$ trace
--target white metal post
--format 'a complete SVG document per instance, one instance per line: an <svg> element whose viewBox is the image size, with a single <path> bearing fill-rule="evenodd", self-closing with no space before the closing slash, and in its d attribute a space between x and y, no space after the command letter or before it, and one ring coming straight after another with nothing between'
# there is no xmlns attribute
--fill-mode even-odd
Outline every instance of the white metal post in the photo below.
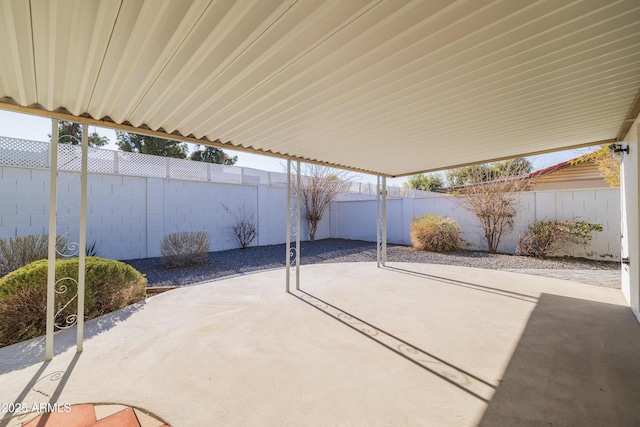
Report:
<svg viewBox="0 0 640 427"><path fill-rule="evenodd" d="M58 119L52 119L52 125L50 153L51 159L49 163L50 171L50 186L48 244L48 265L47 288L46 325L45 354L45 360L52 360L53 356L53 346L55 299L55 272L56 250L56 222L57 200L57 175L58 153Z"/></svg>
<svg viewBox="0 0 640 427"><path fill-rule="evenodd" d="M296 289L299 290L300 288L300 272L299 274L300 266L300 236L301 232L300 221L300 184L301 174L300 161L297 161L296 180L296 246Z"/></svg>
<svg viewBox="0 0 640 427"><path fill-rule="evenodd" d="M385 266L387 259L387 192L386 177L382 177L382 222L383 220L382 228L382 265Z"/></svg>
<svg viewBox="0 0 640 427"><path fill-rule="evenodd" d="M377 258L377 267L379 268L381 264L381 211L380 176L377 176L377 184L376 189L377 187L376 198L376 209L377 207L376 216L376 236Z"/></svg>
<svg viewBox="0 0 640 427"><path fill-rule="evenodd" d="M290 212L291 206L291 160L287 160L287 209L286 214L287 218L286 231L286 292L289 293L290 291L290 273L291 259L290 255L291 247L290 241L291 233L291 216Z"/></svg>
<svg viewBox="0 0 640 427"><path fill-rule="evenodd" d="M80 205L79 246L78 289L77 318L77 352L81 352L83 348L84 317L85 295L86 252L87 193L88 163L88 124L83 124L82 142L81 151L81 194Z"/></svg>

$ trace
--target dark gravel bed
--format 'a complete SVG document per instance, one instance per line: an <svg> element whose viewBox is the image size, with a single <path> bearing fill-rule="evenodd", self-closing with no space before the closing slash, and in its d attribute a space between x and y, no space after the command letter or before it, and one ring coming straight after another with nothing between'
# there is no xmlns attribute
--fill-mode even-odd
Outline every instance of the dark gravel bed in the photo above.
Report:
<svg viewBox="0 0 640 427"><path fill-rule="evenodd" d="M165 267L162 258L151 258L124 261L146 275L149 286L182 286L234 275L268 269L285 267L285 244L274 245L209 253L205 263L194 266L171 269ZM581 270L620 270L620 264L616 262L566 258L540 259L504 254L489 254L485 252L469 251L454 253L439 253L416 251L410 247L395 245L388 245L387 258L389 262L409 262L454 265L490 269L508 270L515 269L558 269ZM336 239L327 239L314 242L301 242L301 264L352 262L376 262L376 244L371 242Z"/></svg>

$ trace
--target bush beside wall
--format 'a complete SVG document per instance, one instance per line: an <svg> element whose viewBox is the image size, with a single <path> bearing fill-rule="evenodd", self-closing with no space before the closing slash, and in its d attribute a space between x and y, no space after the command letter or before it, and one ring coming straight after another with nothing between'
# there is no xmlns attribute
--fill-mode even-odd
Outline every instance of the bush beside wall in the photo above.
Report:
<svg viewBox="0 0 640 427"><path fill-rule="evenodd" d="M47 278L47 260L41 260L29 264L7 275L0 280L0 347L8 345L45 334ZM117 310L144 299L146 295L146 280L142 274L127 264L117 261L94 257L86 257L85 308L84 314L86 320ZM61 280L56 289L66 286L65 292L56 295L56 311L72 299L77 292L78 266L78 259L56 261L56 280L68 277L74 280ZM60 324L69 316L75 315L78 305L74 300L62 312L55 321Z"/></svg>

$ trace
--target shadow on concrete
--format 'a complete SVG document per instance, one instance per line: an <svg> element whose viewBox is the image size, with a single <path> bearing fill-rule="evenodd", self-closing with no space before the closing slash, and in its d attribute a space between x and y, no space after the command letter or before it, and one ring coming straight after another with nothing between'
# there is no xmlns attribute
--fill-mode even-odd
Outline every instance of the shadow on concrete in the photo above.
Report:
<svg viewBox="0 0 640 427"><path fill-rule="evenodd" d="M495 385L438 357L387 332L327 302L304 291L298 290L290 294L337 320L421 368L478 399L484 402L488 402L487 397L493 393Z"/></svg>
<svg viewBox="0 0 640 427"><path fill-rule="evenodd" d="M628 307L547 294L543 294L533 311L501 381L482 418L480 426L631 426L640 426L640 327Z"/></svg>
<svg viewBox="0 0 640 427"><path fill-rule="evenodd" d="M73 357L66 369L56 371L43 375L50 363L51 362L42 362L42 365L9 407L12 408L21 408L28 401L33 402L27 407L28 411L23 410L17 414L14 412L5 412L0 419L0 427L4 427L8 426L10 422L19 420L27 417L31 415L35 412L44 412L44 415L37 425L44 425L51 416L53 412L45 408L57 408L60 404L60 397L82 353L76 353Z"/></svg>
<svg viewBox="0 0 640 427"><path fill-rule="evenodd" d="M444 283L450 285L458 286L498 295L528 302L535 303L538 301L538 297L522 293L481 285L475 283L462 281L448 278L425 273L418 272L397 267L385 266L384 269L395 272L424 278L433 281Z"/></svg>
<svg viewBox="0 0 640 427"><path fill-rule="evenodd" d="M44 362L45 356L45 337L41 336L32 339L11 345L0 349L0 375ZM145 301L141 301L137 303L120 310L99 317L91 320L85 321L85 327L84 336L85 340L111 329L119 323L124 321L144 306ZM68 329L56 332L54 336L54 357L76 346L76 337L77 333L76 326Z"/></svg>

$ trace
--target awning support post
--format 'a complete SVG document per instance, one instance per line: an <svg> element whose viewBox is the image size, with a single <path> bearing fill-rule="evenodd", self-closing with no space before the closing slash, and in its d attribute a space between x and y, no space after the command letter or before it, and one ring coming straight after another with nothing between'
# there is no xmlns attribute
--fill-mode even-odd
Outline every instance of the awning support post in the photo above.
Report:
<svg viewBox="0 0 640 427"><path fill-rule="evenodd" d="M85 284L86 262L86 233L87 211L87 194L88 186L87 182L88 176L88 134L89 132L87 124L83 124L82 142L81 149L81 188L80 211L79 236L79 244L78 291L77 314L77 352L83 352L84 315L85 299Z"/></svg>
<svg viewBox="0 0 640 427"><path fill-rule="evenodd" d="M386 220L386 198L387 194L386 181L386 177L377 176L377 193L376 197L377 217L377 234L376 238L377 246L377 267L385 266L387 255L387 243Z"/></svg>
<svg viewBox="0 0 640 427"><path fill-rule="evenodd" d="M301 227L300 206L300 199L301 177L301 168L300 161L297 161L296 176L296 225L295 229L296 233L296 252L295 250L296 258L296 289L299 290L300 288L300 231Z"/></svg>
<svg viewBox="0 0 640 427"><path fill-rule="evenodd" d="M292 274L291 265L293 260L295 263L295 270L292 270L296 280L296 289L300 288L300 276L299 272L300 260L299 247L300 249L300 196L299 192L300 186L300 162L298 161L296 167L296 176L295 183L292 179L291 160L287 160L287 216L286 239L286 292L290 293L291 275ZM295 247L291 248L292 232L295 239ZM295 207L291 206L293 197L295 197ZM292 228L292 221L294 224Z"/></svg>
<svg viewBox="0 0 640 427"><path fill-rule="evenodd" d="M387 192L386 177L382 177L382 239L382 266L386 266L387 256Z"/></svg>
<svg viewBox="0 0 640 427"><path fill-rule="evenodd" d="M45 350L45 360L52 360L53 356L54 313L55 309L55 280L56 246L56 223L57 201L57 177L58 155L58 119L52 119L51 145L50 148L50 185L49 208L48 249L47 301L46 306L46 327Z"/></svg>
<svg viewBox="0 0 640 427"><path fill-rule="evenodd" d="M291 160L287 160L287 209L286 213L287 217L286 230L286 292L289 293L290 291L290 278L291 256L291 244L290 240L291 236L291 214L290 216L291 208Z"/></svg>
<svg viewBox="0 0 640 427"><path fill-rule="evenodd" d="M376 208L376 236L377 258L377 267L380 268L381 264L381 254L382 232L381 230L382 226L381 197L380 186L381 177L377 175L377 181Z"/></svg>

